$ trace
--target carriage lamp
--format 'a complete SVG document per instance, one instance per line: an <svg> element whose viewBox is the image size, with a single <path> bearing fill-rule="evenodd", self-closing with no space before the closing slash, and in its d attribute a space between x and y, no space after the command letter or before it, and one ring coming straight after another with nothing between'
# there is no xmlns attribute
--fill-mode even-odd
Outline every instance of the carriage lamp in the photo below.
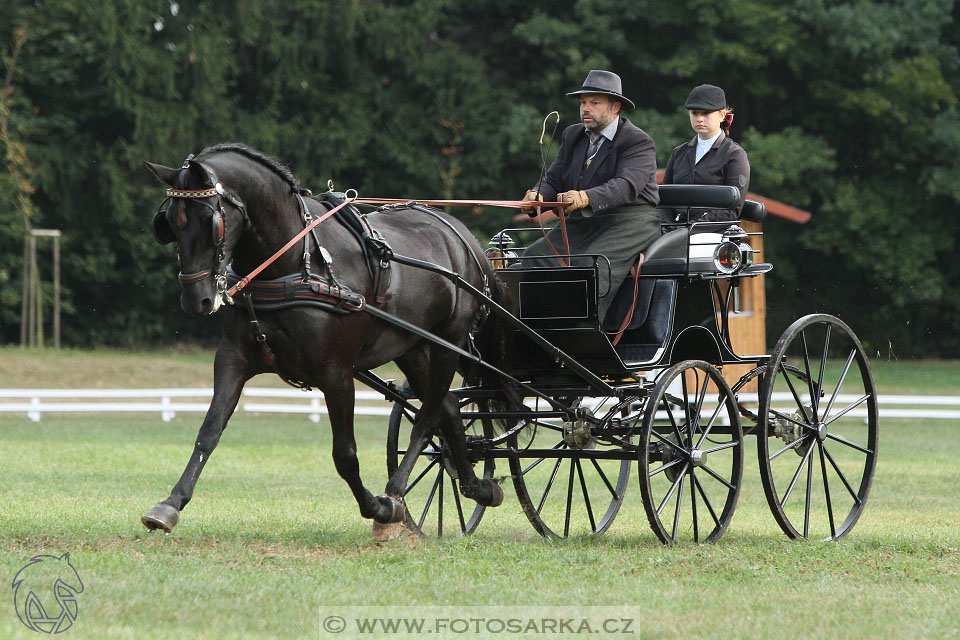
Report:
<svg viewBox="0 0 960 640"><path fill-rule="evenodd" d="M497 248L503 251L516 243L506 232L502 231L491 237L488 243L488 246Z"/></svg>
<svg viewBox="0 0 960 640"><path fill-rule="evenodd" d="M725 274L732 274L747 266L752 265L754 261L754 249L745 241L749 234L736 224L723 231L721 242L714 251L714 260L717 270Z"/></svg>
<svg viewBox="0 0 960 640"><path fill-rule="evenodd" d="M516 262L517 254L509 249L516 242L505 232L501 231L492 237L488 243L489 248L484 252L494 269L505 269L512 263Z"/></svg>
<svg viewBox="0 0 960 640"><path fill-rule="evenodd" d="M725 274L730 274L734 273L741 268L743 262L743 258L739 244L731 241L724 241L717 246L714 252L714 263L717 270Z"/></svg>

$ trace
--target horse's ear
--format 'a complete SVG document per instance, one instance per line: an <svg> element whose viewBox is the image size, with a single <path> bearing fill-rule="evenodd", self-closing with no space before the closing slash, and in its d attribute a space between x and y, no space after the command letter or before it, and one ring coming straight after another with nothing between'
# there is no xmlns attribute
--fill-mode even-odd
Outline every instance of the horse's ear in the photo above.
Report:
<svg viewBox="0 0 960 640"><path fill-rule="evenodd" d="M170 186L174 186L174 182L180 169L176 169L144 161L144 164L149 171L161 182Z"/></svg>
<svg viewBox="0 0 960 640"><path fill-rule="evenodd" d="M214 180L213 181L212 173L207 167L197 160L188 159L185 164L193 179L200 185L213 184Z"/></svg>

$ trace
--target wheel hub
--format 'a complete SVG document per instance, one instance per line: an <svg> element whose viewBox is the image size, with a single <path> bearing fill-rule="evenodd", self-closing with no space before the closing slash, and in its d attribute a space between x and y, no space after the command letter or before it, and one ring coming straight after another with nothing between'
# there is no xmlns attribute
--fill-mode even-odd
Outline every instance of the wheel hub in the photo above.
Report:
<svg viewBox="0 0 960 640"><path fill-rule="evenodd" d="M773 435L781 439L784 443L789 444L794 443L792 448L798 456L803 456L805 452L803 432L800 426L786 419L774 418L771 422L773 426ZM812 406L807 405L800 411L795 412L789 417L798 423L809 424L813 413Z"/></svg>
<svg viewBox="0 0 960 640"><path fill-rule="evenodd" d="M691 462L694 466L701 467L706 465L708 455L707 452L696 449L690 453L690 458Z"/></svg>
<svg viewBox="0 0 960 640"><path fill-rule="evenodd" d="M581 449L592 449L595 445L596 441L591 434L591 429L593 421L588 418L593 418L593 413L590 409L581 407L577 411L577 420L563 423L563 438L566 444Z"/></svg>
<svg viewBox="0 0 960 640"><path fill-rule="evenodd" d="M659 444L662 449L661 460L664 466L681 458L682 454L668 444ZM665 475L671 482L675 482L679 478L683 465L678 462L664 471ZM674 444L679 446L679 440L676 435L672 433L666 436L666 440Z"/></svg>
<svg viewBox="0 0 960 640"><path fill-rule="evenodd" d="M816 427L816 437L819 442L823 442L827 437L828 432L826 424L823 422L819 422Z"/></svg>

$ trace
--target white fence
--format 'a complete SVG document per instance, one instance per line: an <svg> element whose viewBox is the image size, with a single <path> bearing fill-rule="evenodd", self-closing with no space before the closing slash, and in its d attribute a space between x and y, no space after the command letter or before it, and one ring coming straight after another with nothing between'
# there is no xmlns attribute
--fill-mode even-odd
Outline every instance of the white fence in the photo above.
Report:
<svg viewBox="0 0 960 640"><path fill-rule="evenodd" d="M22 413L35 422L45 413L79 413L138 412L159 413L164 421L169 421L178 413L206 413L212 393L212 388L171 389L0 389L0 413ZM245 388L237 410L254 413L306 414L315 423L328 412L320 391L306 392L289 388L252 388ZM938 419L960 420L960 396L927 396L882 395L878 397L881 418ZM357 390L355 411L356 415L388 416L392 407L378 392ZM856 400L854 396L840 395L834 405L839 408ZM740 394L740 400L746 403L756 403L756 394ZM791 403L790 394L776 394L776 402ZM865 408L857 408L848 415L865 417Z"/></svg>
<svg viewBox="0 0 960 640"><path fill-rule="evenodd" d="M40 421L42 413L119 412L137 412L160 413L164 422L169 421L178 413L206 413L213 394L212 388L192 388L180 389L0 389L0 413L25 413L32 421ZM322 394L318 391L305 391L283 388L252 388L245 388L237 410L255 413L279 413L306 414L313 422L318 422L321 415L328 413ZM357 390L355 414L385 416L390 414L392 404L385 401L383 395L373 391ZM301 402L245 402L246 398L268 398L288 400L301 400Z"/></svg>

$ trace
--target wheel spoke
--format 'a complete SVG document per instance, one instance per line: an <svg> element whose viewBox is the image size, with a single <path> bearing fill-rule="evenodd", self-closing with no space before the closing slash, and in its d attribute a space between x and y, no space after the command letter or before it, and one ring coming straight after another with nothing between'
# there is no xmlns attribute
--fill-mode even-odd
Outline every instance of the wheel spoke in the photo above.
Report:
<svg viewBox="0 0 960 640"><path fill-rule="evenodd" d="M838 466L827 448L823 445L822 450L831 464L840 479L857 505L861 504L861 499L855 492Z"/></svg>
<svg viewBox="0 0 960 640"><path fill-rule="evenodd" d="M676 465L684 462L684 460L679 458L673 460L670 462L661 466L654 470L648 473L648 477L652 477Z"/></svg>
<svg viewBox="0 0 960 640"><path fill-rule="evenodd" d="M664 507L666 503L670 498L676 489L679 482L685 475L687 470L687 465L685 465L683 469L679 475L678 479L674 481L666 495L664 497L657 509L656 512L658 516L661 514Z"/></svg>
<svg viewBox="0 0 960 640"><path fill-rule="evenodd" d="M565 538L569 535L569 531L572 503L574 472L574 461L571 460L570 467L566 508L564 527L564 536Z"/></svg>
<svg viewBox="0 0 960 640"><path fill-rule="evenodd" d="M721 411L727 403L723 400L721 395L718 399L718 403L705 428L701 434L695 447L695 449L699 449L705 439L707 439Z"/></svg>
<svg viewBox="0 0 960 640"><path fill-rule="evenodd" d="M769 461L772 461L783 453L789 450L794 448L796 444L801 442L806 436L802 435L801 436L778 451L768 458Z"/></svg>
<svg viewBox="0 0 960 640"><path fill-rule="evenodd" d="M814 410L816 415L822 415L819 411L820 392L823 388L823 380L829 348L832 326L833 325L827 324L825 334L824 344L822 352L819 371L816 388L818 392L815 397Z"/></svg>
<svg viewBox="0 0 960 640"><path fill-rule="evenodd" d="M451 492L454 497L455 504L461 529L461 532L466 532L467 528L457 485L455 480L450 476Z"/></svg>
<svg viewBox="0 0 960 640"><path fill-rule="evenodd" d="M782 499L779 503L781 509L784 507L791 494L802 471L805 465L808 461L809 456L812 451L813 441L810 441L807 450L804 454Z"/></svg>
<svg viewBox="0 0 960 640"><path fill-rule="evenodd" d="M691 485L690 492L692 507L692 516L694 539L694 543L699 543L699 533L697 509L696 493L695 489L696 477L692 468L690 471Z"/></svg>
<svg viewBox="0 0 960 640"><path fill-rule="evenodd" d="M536 460L527 467L521 471L521 475L525 475L531 470L545 460L546 458L541 457ZM564 447L564 442L561 441L554 445L551 449L554 450L560 449Z"/></svg>
<svg viewBox="0 0 960 640"><path fill-rule="evenodd" d="M651 431L651 435L657 439L661 442L665 443L678 452L682 454L686 454L686 450L678 444L671 441L655 431Z"/></svg>
<svg viewBox="0 0 960 640"><path fill-rule="evenodd" d="M407 487L404 495L406 496L429 472L433 466L438 464L438 458L433 458L428 464Z"/></svg>
<svg viewBox="0 0 960 640"><path fill-rule="evenodd" d="M664 406L670 422L678 439L678 442L682 442L682 436L678 424L671 408L671 404L668 400L664 400Z"/></svg>
<svg viewBox="0 0 960 640"><path fill-rule="evenodd" d="M736 490L736 486L727 481L727 480L708 467L706 466L699 467L706 472L729 489L732 490Z"/></svg>
<svg viewBox="0 0 960 640"><path fill-rule="evenodd" d="M784 379L796 403L798 409L802 415L806 417L806 411L803 405L802 401L789 376L788 371L785 367L782 359L778 364L778 368L783 372ZM771 409L770 411L779 417L783 417L786 418L786 416L779 416L779 414ZM795 422L795 421L787 417L791 422Z"/></svg>
<svg viewBox="0 0 960 640"><path fill-rule="evenodd" d="M615 489L609 481L605 474L595 459L591 458L590 457L590 461L594 467L600 477L615 500L619 500L620 498L617 493Z"/></svg>
<svg viewBox="0 0 960 640"><path fill-rule="evenodd" d="M442 467L437 479L437 501L438 505L437 514L437 536L442 538L443 532L443 504L444 485L443 478L445 474Z"/></svg>
<svg viewBox="0 0 960 640"><path fill-rule="evenodd" d="M824 420L828 423L827 417L828 417L835 401L843 384L851 366L856 353L855 349L851 351L847 358L845 365L842 370L836 386L827 405L827 406L823 413Z"/></svg>
<svg viewBox="0 0 960 640"><path fill-rule="evenodd" d="M836 415L825 421L825 424L828 425L838 419L842 417L850 411L862 404L870 398L870 394L867 394L862 396L846 407L842 410Z"/></svg>
<svg viewBox="0 0 960 640"><path fill-rule="evenodd" d="M720 526L720 521L699 480L695 475L694 478L695 487L699 492L703 501L712 517L715 523L715 526Z"/></svg>
<svg viewBox="0 0 960 640"><path fill-rule="evenodd" d="M732 448L739 446L740 443L736 441L732 441L715 447L701 451L701 453L706 454L712 453Z"/></svg>
<svg viewBox="0 0 960 640"><path fill-rule="evenodd" d="M806 499L804 511L804 527L803 538L809 538L809 526L811 502L812 484L812 462L808 462L807 467L806 492ZM811 440L810 450L811 454L814 444Z"/></svg>
<svg viewBox="0 0 960 640"><path fill-rule="evenodd" d="M868 455L872 455L874 453L873 450L865 448L844 438L828 432L827 434L827 438L834 440Z"/></svg>
<svg viewBox="0 0 960 640"><path fill-rule="evenodd" d="M831 534L831 539L836 536L835 522L834 521L832 503L827 475L825 459L823 453L823 448L822 443L818 443L818 452L819 456L824 488L826 504L827 508Z"/></svg>
<svg viewBox="0 0 960 640"><path fill-rule="evenodd" d="M686 474L680 476L679 481L679 489L678 487L673 523L672 534L671 538L676 541L678 532L679 520L681 509L683 494L683 488Z"/></svg>
<svg viewBox="0 0 960 640"><path fill-rule="evenodd" d="M438 488L441 484L443 476L443 469L441 467L434 483L431 489L420 517L417 523L418 527L422 529L427 513L434 498Z"/></svg>
<svg viewBox="0 0 960 640"><path fill-rule="evenodd" d="M562 458L558 458L556 463L552 471L537 508L537 513L540 514L557 474L557 472L562 461Z"/></svg>
<svg viewBox="0 0 960 640"><path fill-rule="evenodd" d="M805 369L804 369L807 380L807 384L811 400L811 407L813 415L808 418L815 423L817 422L817 403L818 397L815 392L812 374L810 365L809 354L805 329L800 334L800 338Z"/></svg>
<svg viewBox="0 0 960 640"><path fill-rule="evenodd" d="M682 397L684 405L684 410L685 424L688 430L691 428L692 419L690 413L689 390L688 392L687 375L681 375ZM678 437L681 444L685 442L681 432L678 432Z"/></svg>
<svg viewBox="0 0 960 640"><path fill-rule="evenodd" d="M575 459L578 474L582 492L591 528L591 531L596 531L596 525L589 496L580 461L579 459Z"/></svg>
<svg viewBox="0 0 960 640"><path fill-rule="evenodd" d="M697 401L695 411L688 426L690 433L690 440L688 444L693 448L693 434L695 429L700 427L699 420L701 413L707 390L710 380L709 376L705 375L703 383L697 397Z"/></svg>

